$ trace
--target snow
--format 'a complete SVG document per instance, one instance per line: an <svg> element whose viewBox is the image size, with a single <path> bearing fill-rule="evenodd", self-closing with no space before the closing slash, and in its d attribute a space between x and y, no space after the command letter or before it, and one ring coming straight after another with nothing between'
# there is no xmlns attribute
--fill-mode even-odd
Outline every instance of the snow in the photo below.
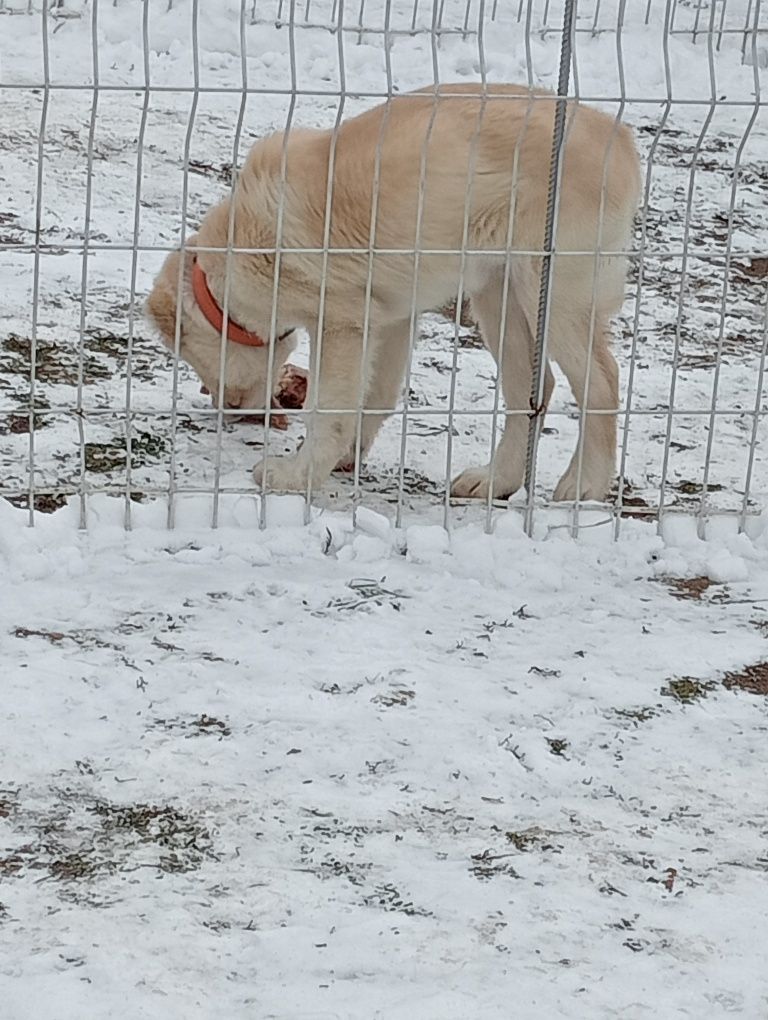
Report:
<svg viewBox="0 0 768 1020"><path fill-rule="evenodd" d="M258 530L225 505L218 531L205 530L207 507L188 507L189 525L169 532L139 505L131 533L111 524L109 498L93 497L100 524L78 535L76 507L44 517L30 530L21 510L2 510L4 584L0 598L6 712L1 717L3 1016L117 1017L131 1001L131 1016L397 1017L618 1016L761 1016L767 1004L759 933L766 910L764 759L767 699L721 687L723 672L765 658L768 528L754 539L659 538L635 521L619 543L527 538L512 510L499 515L491 535L472 525L454 530L410 526L405 556L379 538L332 520L340 550L327 551L325 515L306 526ZM662 579L719 569L731 574L700 600L677 600ZM694 677L712 688L689 704L661 695L670 678ZM174 826L142 828L135 816L148 806L173 811Z"/></svg>
<svg viewBox="0 0 768 1020"><path fill-rule="evenodd" d="M706 41L669 38L669 72L674 102L654 148L668 93L662 48L663 4L629 4L621 38L628 108L644 158L654 153L640 310L635 277L616 334L625 397L638 326L626 465L634 497L658 507L666 429L672 438L662 527L624 517L618 542L606 507L583 508L576 538L569 509L540 509L528 538L520 508L452 508L450 531L442 528L448 428L453 427L453 467L486 459L491 405L493 365L462 328L454 418L447 418L454 329L437 316L425 318L414 365L403 497L397 497L401 417L389 422L359 482L341 478L318 495L311 512L295 497L257 496L248 473L261 448L260 430L234 422L218 433L192 375L182 368L176 432L170 414L172 363L138 316L131 351L132 502L124 498L128 313L154 276L163 253L140 252L135 295L130 294L131 252L91 250L84 292L81 252L56 245L133 242L144 59L140 17L148 15L150 81L166 90L192 85L190 3L97 5L99 92L52 89L45 126L38 333L41 346L33 445L26 431L38 135L43 101L40 17L0 13L0 81L30 86L4 91L0 269L4 286L0 351L0 490L15 499L27 490L71 494L64 506L38 504L35 516L0 498L0 630L0 996L2 1020L108 1018L461 1019L768 1016L762 933L768 912L765 771L768 689L748 682L747 666L768 678L768 485L766 417L758 417L751 491L744 493L765 341L765 281L749 260L766 252L766 113L753 99L762 56L742 65L739 36L727 35L709 63ZM241 29L238 2L200 5L200 72L201 92L192 130L188 228L223 190L228 165L260 134L285 125L294 40L298 122L332 124L338 107L339 38L318 27L278 28L271 7ZM181 233L181 154L189 123L190 93L153 91L144 131L138 243L172 245ZM554 83L558 33L534 32L527 44L511 6L501 4L483 39L489 78L519 80ZM597 8L599 35L577 35L578 90L614 112L619 88L614 2ZM49 38L51 79L57 86L92 82L92 6L71 2ZM344 33L345 115L366 107L388 85L381 36ZM539 501L549 493L575 442L574 412L561 386L539 455ZM395 36L389 54L393 81L401 91L429 80L433 50L426 32ZM441 80L478 78L478 39L455 33L435 50ZM737 154L741 164L724 319L720 315L731 180ZM718 418L702 497L717 347L723 352L715 406L739 413ZM703 497L708 510L750 508L744 532L735 516L694 519ZM346 20L382 27L385 5L369 2ZM89 129L95 147L89 225L84 224ZM395 0L391 27L409 29L415 5ZM443 27L462 28L465 5L445 0ZM248 85L240 149L233 154L244 66ZM729 0L727 26L744 26L748 4ZM676 406L696 413L668 416L673 364L678 364ZM687 226L684 213L696 143L703 129ZM329 21L332 4L312 2L311 24ZM171 449L181 490L168 507ZM676 27L690 26L696 9L679 2ZM416 28L429 28L432 5L417 4ZM592 25L596 8L582 3L582 25ZM708 109L712 93L738 105Z"/></svg>

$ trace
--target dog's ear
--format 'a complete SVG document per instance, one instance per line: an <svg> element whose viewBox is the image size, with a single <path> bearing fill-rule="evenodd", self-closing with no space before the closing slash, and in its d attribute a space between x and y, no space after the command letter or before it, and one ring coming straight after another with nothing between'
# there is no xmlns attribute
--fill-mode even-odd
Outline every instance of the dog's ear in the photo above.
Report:
<svg viewBox="0 0 768 1020"><path fill-rule="evenodd" d="M176 303L172 294L162 282L158 281L150 294L146 304L146 311L166 340L173 341L175 336L176 318Z"/></svg>
<svg viewBox="0 0 768 1020"><path fill-rule="evenodd" d="M180 252L173 252L167 259L159 275L147 300L146 307L147 313L166 340L172 343L175 339L177 307L176 303Z"/></svg>

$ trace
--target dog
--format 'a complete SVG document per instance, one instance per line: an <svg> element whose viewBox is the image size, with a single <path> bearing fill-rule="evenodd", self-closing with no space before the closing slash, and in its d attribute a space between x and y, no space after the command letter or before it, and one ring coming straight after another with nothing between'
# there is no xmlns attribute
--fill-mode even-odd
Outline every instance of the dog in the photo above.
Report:
<svg viewBox="0 0 768 1020"><path fill-rule="evenodd" d="M454 497L507 497L523 485L554 126L557 98L550 93L512 85L446 85L391 97L382 105L342 122L336 131L300 129L264 138L252 147L229 199L210 209L183 251L169 254L148 299L148 312L170 348L175 349L178 316L178 350L214 397L221 395L227 408L268 408L279 372L295 346L295 329L304 328L310 335L310 378L318 381L304 442L294 455L268 457L254 468L254 478L274 491L303 491L368 451L381 424L398 402L412 345L413 315L442 307L464 290L487 347L497 362L506 410L504 430L490 465L466 468L451 484ZM613 117L568 100L552 265L546 355L559 365L583 411L580 445L555 490L555 500L601 500L608 494L615 474L618 367L610 349L610 321L623 303L628 249L640 192L640 168L631 130ZM547 360L543 390L545 407L555 383Z"/></svg>

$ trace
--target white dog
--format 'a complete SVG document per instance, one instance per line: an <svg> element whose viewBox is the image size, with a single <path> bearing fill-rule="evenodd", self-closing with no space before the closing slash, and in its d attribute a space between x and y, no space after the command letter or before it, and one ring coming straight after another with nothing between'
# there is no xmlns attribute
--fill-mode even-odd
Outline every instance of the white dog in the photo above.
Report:
<svg viewBox="0 0 768 1020"><path fill-rule="evenodd" d="M170 254L147 302L150 314L172 348L180 316L180 351L214 396L220 387L222 307L226 299L228 320L223 391L227 406L259 410L268 407L276 376L267 379L270 344L276 374L293 348L292 331L303 326L311 337L311 379L319 357L319 387L311 397L318 410L304 445L292 456L274 457L255 468L255 479L278 491L302 491L311 475L315 486L355 453L359 401L364 409L360 445L363 455L400 396L409 351L414 280L417 313L437 309L456 297L462 279L486 345L498 362L507 412L529 412L532 353L536 326L552 142L556 98L516 86L446 85L398 97L340 125L334 146L332 131L294 130L266 138L253 146L230 200L210 210L190 243L200 253ZM560 186L547 351L563 370L578 402L589 412L618 410L618 368L609 349L610 319L622 305L628 247L640 189L639 164L630 131L610 116L570 102ZM579 494L576 454L556 488L555 499L602 499L615 477L616 414L585 414ZM453 495L484 497L510 495L523 484L528 415L510 413L492 465L467 469L453 481ZM333 171L329 225L326 220L329 166ZM547 366L545 403L554 384ZM181 305L176 308L180 268L183 274Z"/></svg>

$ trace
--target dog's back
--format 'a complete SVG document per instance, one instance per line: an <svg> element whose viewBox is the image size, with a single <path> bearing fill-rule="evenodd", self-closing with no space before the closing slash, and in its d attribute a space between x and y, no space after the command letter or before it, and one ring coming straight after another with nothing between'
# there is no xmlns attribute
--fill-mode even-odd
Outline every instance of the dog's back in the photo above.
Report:
<svg viewBox="0 0 768 1020"><path fill-rule="evenodd" d="M437 253L468 251L540 251L543 245L556 99L552 94L514 86L489 86L485 94L479 86L445 85L438 90L403 95L342 125L335 146L331 230L332 247L367 249L372 236L377 250L420 250L421 307L431 306L454 286L447 277L459 277L461 257ZM568 108L565 155L562 169L556 247L557 251L613 251L626 248L639 195L639 168L630 130L616 119L590 108L571 103ZM413 277L414 255L376 257L377 280L392 272L401 283ZM477 254L463 258L465 275L488 260ZM623 285L623 264L618 273L620 291ZM450 261L454 271L446 273L446 260ZM375 230L371 231L371 216L375 213ZM330 148L329 134L321 142ZM434 274L436 291L429 284Z"/></svg>

